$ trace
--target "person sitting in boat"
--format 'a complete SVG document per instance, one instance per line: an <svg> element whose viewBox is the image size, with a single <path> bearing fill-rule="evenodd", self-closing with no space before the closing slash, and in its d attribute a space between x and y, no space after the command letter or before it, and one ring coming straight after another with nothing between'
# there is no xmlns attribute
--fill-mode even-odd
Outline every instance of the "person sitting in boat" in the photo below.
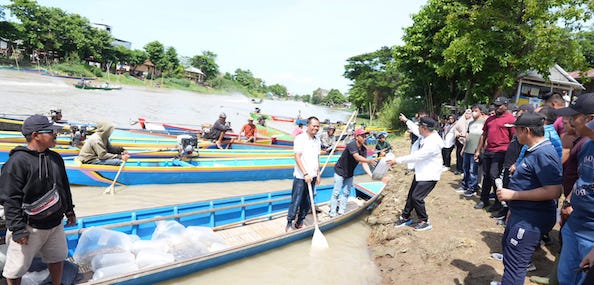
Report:
<svg viewBox="0 0 594 285"><path fill-rule="evenodd" d="M326 151L326 153L329 153L336 142L336 139L334 134L336 129L334 125L330 124L329 126L328 124L327 131L325 132L320 134L321 148L321 149Z"/></svg>
<svg viewBox="0 0 594 285"><path fill-rule="evenodd" d="M224 113L220 113L219 118L213 125L211 129L210 128L209 136L208 138L212 140L216 143L217 148L222 149L222 144L224 140L225 133L232 130L229 124L227 124L226 119L226 114Z"/></svg>
<svg viewBox="0 0 594 285"><path fill-rule="evenodd" d="M109 88L109 83L105 82L101 85L101 88Z"/></svg>
<svg viewBox="0 0 594 285"><path fill-rule="evenodd" d="M109 141L109 138L115 128L115 124L108 122L98 122L96 126L96 132L89 137L85 142L78 156L78 160L85 164L119 165L124 161L127 161L130 156L128 152L123 147L113 147Z"/></svg>
<svg viewBox="0 0 594 285"><path fill-rule="evenodd" d="M381 157L386 156L384 155L392 150L392 147L389 142L386 141L386 136L383 132L378 135L378 141L375 147L378 152L378 157Z"/></svg>
<svg viewBox="0 0 594 285"><path fill-rule="evenodd" d="M266 122L266 120L265 116L259 116L258 119L258 124L262 125L260 126L265 126Z"/></svg>
<svg viewBox="0 0 594 285"><path fill-rule="evenodd" d="M253 118L248 118L248 123L243 126L240 132L240 137L241 135L245 137L247 142L250 142L255 143L256 141L256 135L255 137L257 127L256 126L253 122Z"/></svg>
<svg viewBox="0 0 594 285"><path fill-rule="evenodd" d="M62 121L62 114L60 109L52 109L51 111L50 109L51 117L51 122L56 123L58 123Z"/></svg>

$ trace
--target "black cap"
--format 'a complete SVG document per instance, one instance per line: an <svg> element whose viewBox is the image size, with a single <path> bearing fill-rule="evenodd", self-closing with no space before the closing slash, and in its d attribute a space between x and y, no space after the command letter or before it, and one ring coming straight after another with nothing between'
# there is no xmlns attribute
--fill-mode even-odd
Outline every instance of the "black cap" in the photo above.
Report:
<svg viewBox="0 0 594 285"><path fill-rule="evenodd" d="M509 99L506 97L500 96L502 97L498 97L494 100L493 104L497 106L507 104L509 103Z"/></svg>
<svg viewBox="0 0 594 285"><path fill-rule="evenodd" d="M506 124L506 127L535 127L544 126L545 117L542 115L538 113L532 112L526 112L519 116L513 124Z"/></svg>
<svg viewBox="0 0 594 285"><path fill-rule="evenodd" d="M569 107L567 107L555 110L555 114L562 116L570 116L578 114L594 114L594 93L586 93L586 94L579 95L577 99L570 103Z"/></svg>
<svg viewBox="0 0 594 285"><path fill-rule="evenodd" d="M422 117L421 119L420 117L419 125L427 128L433 130L436 128L437 124L437 122L433 119L429 117Z"/></svg>
<svg viewBox="0 0 594 285"><path fill-rule="evenodd" d="M34 115L29 117L23 122L22 131L22 135L29 135L33 133L33 132L37 132L41 130L58 130L63 127L55 125L49 122L48 118L42 115Z"/></svg>
<svg viewBox="0 0 594 285"><path fill-rule="evenodd" d="M534 112L535 109L533 105L528 103L526 103L519 106L519 110L525 111L528 112Z"/></svg>

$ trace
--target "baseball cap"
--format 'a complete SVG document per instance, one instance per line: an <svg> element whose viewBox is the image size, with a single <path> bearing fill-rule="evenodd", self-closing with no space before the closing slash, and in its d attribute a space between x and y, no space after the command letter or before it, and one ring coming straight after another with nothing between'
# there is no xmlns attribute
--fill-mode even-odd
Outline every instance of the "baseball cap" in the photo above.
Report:
<svg viewBox="0 0 594 285"><path fill-rule="evenodd" d="M581 95L577 97L577 99L570 103L568 107L563 108L555 110L555 114L562 116L570 116L578 114L594 114L594 93L587 93Z"/></svg>
<svg viewBox="0 0 594 285"><path fill-rule="evenodd" d="M433 130L436 128L437 124L437 122L433 119L429 117L422 117L419 122L419 125L427 128Z"/></svg>
<svg viewBox="0 0 594 285"><path fill-rule="evenodd" d="M497 97L493 102L494 105L498 106L506 104L510 103L509 102L509 101L507 97L499 96L501 97Z"/></svg>
<svg viewBox="0 0 594 285"><path fill-rule="evenodd" d="M531 112L526 112L521 115L517 118L513 124L505 124L506 127L535 127L544 126L544 123L545 117L539 113Z"/></svg>
<svg viewBox="0 0 594 285"><path fill-rule="evenodd" d="M362 135L364 134L368 134L369 132L362 128L360 128L358 129L354 132L355 137L356 136Z"/></svg>
<svg viewBox="0 0 594 285"><path fill-rule="evenodd" d="M226 118L226 114L223 112L221 112L219 116L219 118Z"/></svg>
<svg viewBox="0 0 594 285"><path fill-rule="evenodd" d="M52 124L49 122L48 118L42 115L34 115L29 117L23 122L22 129L22 135L29 135L34 132L38 132L42 130L59 130L63 127Z"/></svg>
<svg viewBox="0 0 594 285"><path fill-rule="evenodd" d="M333 124L329 124L327 128L330 129L334 129L335 130L336 129L334 125Z"/></svg>
<svg viewBox="0 0 594 285"><path fill-rule="evenodd" d="M534 112L535 109L533 105L528 103L526 103L519 106L519 110L525 111L528 112Z"/></svg>

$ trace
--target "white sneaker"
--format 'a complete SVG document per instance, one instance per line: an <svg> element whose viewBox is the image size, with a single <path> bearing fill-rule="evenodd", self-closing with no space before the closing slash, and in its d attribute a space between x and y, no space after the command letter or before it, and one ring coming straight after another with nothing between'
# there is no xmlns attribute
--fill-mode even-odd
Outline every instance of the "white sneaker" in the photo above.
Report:
<svg viewBox="0 0 594 285"><path fill-rule="evenodd" d="M498 281L494 281L490 282L490 285L501 285L502 283Z"/></svg>
<svg viewBox="0 0 594 285"><path fill-rule="evenodd" d="M449 170L451 168L444 166L443 166L441 170L441 172L444 172Z"/></svg>
<svg viewBox="0 0 594 285"><path fill-rule="evenodd" d="M496 260L501 261L503 260L503 255L500 253L492 253L491 255L491 259L492 258Z"/></svg>
<svg viewBox="0 0 594 285"><path fill-rule="evenodd" d="M459 187L453 190L457 193L464 193L466 191L463 187Z"/></svg>

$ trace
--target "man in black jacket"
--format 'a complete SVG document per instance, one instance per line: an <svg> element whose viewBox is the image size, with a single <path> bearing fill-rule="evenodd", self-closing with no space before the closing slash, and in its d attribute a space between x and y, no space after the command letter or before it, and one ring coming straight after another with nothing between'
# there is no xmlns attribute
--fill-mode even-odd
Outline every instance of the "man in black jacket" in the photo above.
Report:
<svg viewBox="0 0 594 285"><path fill-rule="evenodd" d="M28 142L26 147L18 146L10 152L10 157L3 167L0 176L0 201L4 207L7 225L6 239L8 244L6 262L3 272L8 284L20 284L21 278L27 271L35 255L40 255L47 264L53 284L61 284L63 262L67 255L67 247L63 222L64 215L66 215L68 225L74 225L76 221L69 184L63 160L59 154L49 149L56 145L56 130L61 128L50 123L45 116L35 115L26 119L23 124L22 132Z"/></svg>

